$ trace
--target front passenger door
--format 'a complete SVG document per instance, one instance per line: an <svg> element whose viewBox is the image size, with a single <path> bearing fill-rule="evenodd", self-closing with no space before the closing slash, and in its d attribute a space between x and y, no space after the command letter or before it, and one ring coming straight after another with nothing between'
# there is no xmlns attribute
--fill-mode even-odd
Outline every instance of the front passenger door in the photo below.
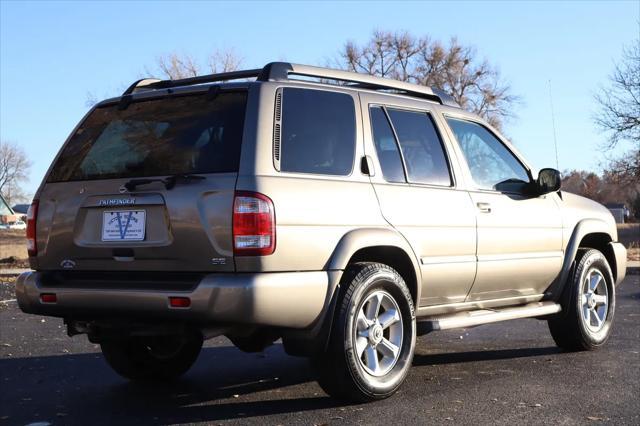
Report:
<svg viewBox="0 0 640 426"><path fill-rule="evenodd" d="M554 201L555 193L539 196L526 195L530 179L529 172L514 154L488 129L481 124L470 120L447 117L447 121L466 160L471 179L470 195L476 208L477 226L477 276L466 301L474 301L539 295L543 293L560 271L563 257L562 248L562 223L558 204Z"/></svg>

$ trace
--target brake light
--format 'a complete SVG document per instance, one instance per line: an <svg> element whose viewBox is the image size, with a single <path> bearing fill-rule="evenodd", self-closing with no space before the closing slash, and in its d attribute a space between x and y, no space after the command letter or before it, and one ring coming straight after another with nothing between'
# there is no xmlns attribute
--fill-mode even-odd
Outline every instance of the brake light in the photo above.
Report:
<svg viewBox="0 0 640 426"><path fill-rule="evenodd" d="M254 256L269 255L274 252L276 235L275 226L275 213L273 203L270 198L262 194L254 192L236 191L234 199L233 210L233 233L234 255L239 256Z"/></svg>
<svg viewBox="0 0 640 426"><path fill-rule="evenodd" d="M186 297L169 297L169 303L170 307L175 308L188 308L191 306L191 302L190 298Z"/></svg>
<svg viewBox="0 0 640 426"><path fill-rule="evenodd" d="M27 247L28 255L32 257L37 255L36 230L36 226L38 209L38 200L34 200L30 206L27 213L27 227L26 231L27 243Z"/></svg>
<svg viewBox="0 0 640 426"><path fill-rule="evenodd" d="M57 298L56 294L52 293L43 293L40 295L40 299L42 303L57 303Z"/></svg>

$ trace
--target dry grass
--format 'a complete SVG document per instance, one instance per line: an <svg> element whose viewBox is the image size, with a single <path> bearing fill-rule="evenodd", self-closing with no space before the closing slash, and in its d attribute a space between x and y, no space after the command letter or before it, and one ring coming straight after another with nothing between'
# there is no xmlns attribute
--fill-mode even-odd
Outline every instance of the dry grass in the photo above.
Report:
<svg viewBox="0 0 640 426"><path fill-rule="evenodd" d="M624 244L627 249L631 249L640 247L640 223L628 223L624 224L617 224L618 232L618 238L620 242Z"/></svg>
<svg viewBox="0 0 640 426"><path fill-rule="evenodd" d="M618 226L619 240L624 243L627 248L627 256L628 260L636 261L640 261L640 224L635 223L633 224L619 224Z"/></svg>
<svg viewBox="0 0 640 426"><path fill-rule="evenodd" d="M25 230L0 230L0 259L3 259L12 257L19 260L25 260L27 257L26 241Z"/></svg>

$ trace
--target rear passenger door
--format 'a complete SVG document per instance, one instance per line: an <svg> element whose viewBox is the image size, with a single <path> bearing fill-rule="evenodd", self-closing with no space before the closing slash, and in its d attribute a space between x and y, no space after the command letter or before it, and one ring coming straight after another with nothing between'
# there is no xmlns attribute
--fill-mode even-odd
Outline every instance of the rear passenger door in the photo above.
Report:
<svg viewBox="0 0 640 426"><path fill-rule="evenodd" d="M384 222L369 177L360 170L360 161L363 155L362 124L358 95L354 90L340 87L320 88L301 82L280 87L278 83L262 83L260 88L263 101L259 102L258 119L251 128L259 131L255 136L256 145L252 148L243 144L241 167L236 189L259 192L268 196L274 203L276 222L276 250L271 256L235 256L236 270L244 272L263 271L319 271L327 268L338 243L344 235L355 229L384 226Z"/></svg>
<svg viewBox="0 0 640 426"><path fill-rule="evenodd" d="M422 274L420 306L463 302L473 283L476 270L476 228L474 208L467 192L457 187L456 176L457 165L438 130L438 116L428 103L383 95L361 94L365 132L365 153L373 158L375 172L371 179L377 195L382 213L386 220L408 240L419 260Z"/></svg>

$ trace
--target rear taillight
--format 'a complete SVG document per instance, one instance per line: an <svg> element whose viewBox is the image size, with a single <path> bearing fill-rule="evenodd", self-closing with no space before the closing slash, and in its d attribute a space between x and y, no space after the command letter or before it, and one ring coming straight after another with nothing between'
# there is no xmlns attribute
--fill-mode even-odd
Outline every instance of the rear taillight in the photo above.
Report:
<svg viewBox="0 0 640 426"><path fill-rule="evenodd" d="M57 298L56 294L52 293L43 293L40 295L40 299L42 303L57 303Z"/></svg>
<svg viewBox="0 0 640 426"><path fill-rule="evenodd" d="M26 231L27 243L27 249L29 257L33 257L37 255L36 228L37 217L38 209L38 200L34 200L30 206L27 213L27 227Z"/></svg>
<svg viewBox="0 0 640 426"><path fill-rule="evenodd" d="M170 307L175 308L188 308L191 306L191 302L190 298L186 297L169 297L169 303Z"/></svg>
<svg viewBox="0 0 640 426"><path fill-rule="evenodd" d="M236 191L234 199L233 212L233 233L234 255L239 256L254 256L269 255L274 252L276 235L275 226L275 215L273 203L268 197L260 193L240 191Z"/></svg>

